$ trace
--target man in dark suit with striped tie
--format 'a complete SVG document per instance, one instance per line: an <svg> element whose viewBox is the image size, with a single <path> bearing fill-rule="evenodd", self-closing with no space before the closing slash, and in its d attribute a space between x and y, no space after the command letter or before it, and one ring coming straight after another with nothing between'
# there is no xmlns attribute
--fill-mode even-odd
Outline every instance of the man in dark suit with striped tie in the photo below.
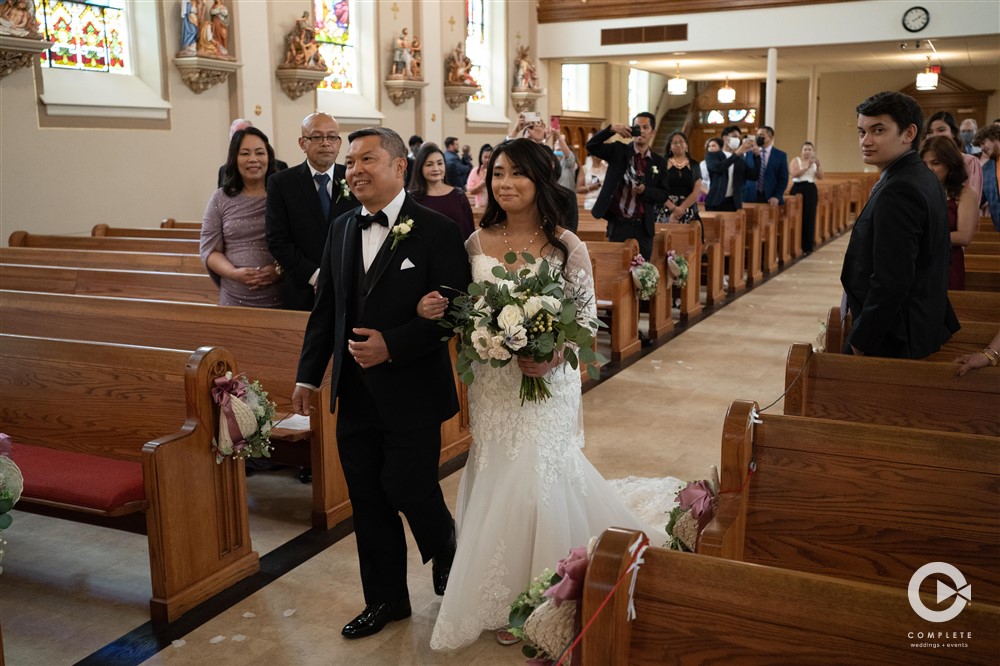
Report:
<svg viewBox="0 0 1000 666"><path fill-rule="evenodd" d="M284 308L300 310L312 310L322 252L332 220L358 205L346 184L344 166L336 163L342 141L337 121L326 113L312 113L302 121L299 145L307 156L303 163L275 174L268 179L265 230L268 247L284 273Z"/></svg>

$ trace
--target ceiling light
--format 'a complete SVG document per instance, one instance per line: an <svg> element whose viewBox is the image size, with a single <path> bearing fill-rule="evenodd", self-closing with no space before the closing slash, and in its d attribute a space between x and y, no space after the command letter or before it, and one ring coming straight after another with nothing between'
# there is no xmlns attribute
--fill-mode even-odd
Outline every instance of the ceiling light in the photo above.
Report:
<svg viewBox="0 0 1000 666"><path fill-rule="evenodd" d="M717 93L717 98L720 103L728 104L734 102L736 97L736 91L730 86L727 75L724 86L719 89Z"/></svg>
<svg viewBox="0 0 1000 666"><path fill-rule="evenodd" d="M916 81L916 89L924 91L929 90L936 90L938 83L938 73L931 71L930 58L928 55L927 59L927 63L925 71L917 74Z"/></svg>
<svg viewBox="0 0 1000 666"><path fill-rule="evenodd" d="M680 76L679 61L676 65L676 70L675 77L669 80L667 85L668 95L683 95L687 93L688 81Z"/></svg>

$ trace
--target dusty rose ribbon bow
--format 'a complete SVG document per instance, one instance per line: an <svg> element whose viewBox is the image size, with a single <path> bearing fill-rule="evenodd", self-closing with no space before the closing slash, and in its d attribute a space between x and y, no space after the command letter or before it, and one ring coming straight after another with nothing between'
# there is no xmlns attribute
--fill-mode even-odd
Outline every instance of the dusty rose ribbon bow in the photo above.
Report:
<svg viewBox="0 0 1000 666"><path fill-rule="evenodd" d="M234 451L238 451L244 447L246 443L241 432L230 402L233 397L241 399L245 396L245 386L236 376L228 378L224 375L214 379L214 385L212 389L212 395L214 402L218 405L228 424L228 428L233 444Z"/></svg>
<svg viewBox="0 0 1000 666"><path fill-rule="evenodd" d="M690 510L693 517L697 519L701 517L705 512L711 510L712 492L707 482L703 480L689 483L679 494L680 506L682 510Z"/></svg>
<svg viewBox="0 0 1000 666"><path fill-rule="evenodd" d="M542 595L552 599L557 607L564 601L579 600L582 596L585 575L589 561L586 547L571 548L570 554L556 565L556 573L562 578L559 582L551 586Z"/></svg>

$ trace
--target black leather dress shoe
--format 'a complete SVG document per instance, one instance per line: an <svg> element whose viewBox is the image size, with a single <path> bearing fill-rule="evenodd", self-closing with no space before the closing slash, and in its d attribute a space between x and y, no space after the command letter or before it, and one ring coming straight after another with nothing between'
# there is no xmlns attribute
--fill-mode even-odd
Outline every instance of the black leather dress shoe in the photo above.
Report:
<svg viewBox="0 0 1000 666"><path fill-rule="evenodd" d="M457 546L455 530L453 525L446 552L432 559L432 577L435 593L440 596L444 595L448 581Z"/></svg>
<svg viewBox="0 0 1000 666"><path fill-rule="evenodd" d="M346 625L342 631L342 635L350 639L366 637L378 633L391 621L401 620L411 616L411 608L409 603L394 603L383 602L367 605L363 612Z"/></svg>

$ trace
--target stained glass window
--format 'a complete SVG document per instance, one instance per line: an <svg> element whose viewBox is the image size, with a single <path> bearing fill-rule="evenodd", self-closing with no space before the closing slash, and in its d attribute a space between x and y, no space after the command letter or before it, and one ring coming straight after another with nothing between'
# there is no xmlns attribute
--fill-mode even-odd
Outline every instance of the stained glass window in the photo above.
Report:
<svg viewBox="0 0 1000 666"><path fill-rule="evenodd" d="M126 14L125 0L89 0L85 3L66 0L36 0L35 10L40 29L47 39L54 42L52 49L40 55L41 65L52 68L125 74L131 74L128 53L129 38Z"/></svg>
<svg viewBox="0 0 1000 666"><path fill-rule="evenodd" d="M319 85L319 90L346 91L355 91L357 78L357 52L356 31L351 29L350 18L354 13L352 0L314 0L315 23L316 27L315 39L319 46L319 50L327 65L328 76Z"/></svg>
<svg viewBox="0 0 1000 666"><path fill-rule="evenodd" d="M730 109L726 111L716 109L700 112L700 122L703 124L714 124L721 125L726 123L741 124L752 126L756 123L756 109L752 108L748 109Z"/></svg>
<svg viewBox="0 0 1000 666"><path fill-rule="evenodd" d="M475 81L480 85L480 90L468 102L490 105L490 75L487 64L491 62L489 14L487 9L485 0L466 0L466 13L467 27L465 45L466 54L473 64L469 72Z"/></svg>

